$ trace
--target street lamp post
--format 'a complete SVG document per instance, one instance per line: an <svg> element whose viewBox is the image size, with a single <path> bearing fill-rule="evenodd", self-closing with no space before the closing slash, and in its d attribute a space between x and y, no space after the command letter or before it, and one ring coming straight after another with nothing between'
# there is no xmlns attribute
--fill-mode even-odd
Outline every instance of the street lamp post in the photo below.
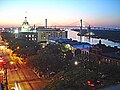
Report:
<svg viewBox="0 0 120 90"><path fill-rule="evenodd" d="M5 64L5 81L6 79L5 84L6 90L8 90L8 85L7 74L7 68Z"/></svg>

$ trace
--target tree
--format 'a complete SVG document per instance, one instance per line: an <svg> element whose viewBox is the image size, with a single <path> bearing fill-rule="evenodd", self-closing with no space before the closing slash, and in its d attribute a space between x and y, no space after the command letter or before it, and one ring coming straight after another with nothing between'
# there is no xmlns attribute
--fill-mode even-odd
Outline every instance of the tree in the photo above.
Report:
<svg viewBox="0 0 120 90"><path fill-rule="evenodd" d="M64 69L67 65L66 61L64 57L64 52L62 50L62 46L59 44L52 44L54 45L49 45L44 48L39 50L37 54L38 55L33 56L29 62L31 63L35 63L33 64L30 65L35 65L36 63L36 67L38 67L40 72L43 71L41 72L46 73L55 72L56 73ZM68 58L71 59L71 57ZM69 53L70 55L70 52ZM35 62L34 61L35 59Z"/></svg>

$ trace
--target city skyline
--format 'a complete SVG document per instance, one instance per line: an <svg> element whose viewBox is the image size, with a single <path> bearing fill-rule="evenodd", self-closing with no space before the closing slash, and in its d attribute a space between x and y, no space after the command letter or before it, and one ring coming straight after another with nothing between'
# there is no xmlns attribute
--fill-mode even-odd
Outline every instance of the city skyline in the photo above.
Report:
<svg viewBox="0 0 120 90"><path fill-rule="evenodd" d="M32 25L36 24L37 25L44 25L44 21L47 17L48 21L48 25L52 25L52 26L56 25L58 26L65 25L67 26L72 25L74 26L79 25L80 21L78 20L82 19L88 23L83 23L86 25L91 24L89 25L95 26L99 26L116 27L120 27L120 16L119 18L120 13L119 11L120 9L119 4L120 6L120 1L118 0L58 0L60 1L56 0L0 0L0 26L21 26L22 22L24 21L24 17L27 16L28 18L28 22Z"/></svg>

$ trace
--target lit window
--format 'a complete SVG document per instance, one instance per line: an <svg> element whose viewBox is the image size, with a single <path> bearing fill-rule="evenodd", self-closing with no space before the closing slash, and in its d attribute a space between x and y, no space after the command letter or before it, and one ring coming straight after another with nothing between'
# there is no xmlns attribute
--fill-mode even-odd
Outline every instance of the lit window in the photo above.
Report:
<svg viewBox="0 0 120 90"><path fill-rule="evenodd" d="M34 35L31 36L34 37Z"/></svg>
<svg viewBox="0 0 120 90"><path fill-rule="evenodd" d="M34 38L31 39L34 40Z"/></svg>
<svg viewBox="0 0 120 90"><path fill-rule="evenodd" d="M31 35L28 36L31 37Z"/></svg>

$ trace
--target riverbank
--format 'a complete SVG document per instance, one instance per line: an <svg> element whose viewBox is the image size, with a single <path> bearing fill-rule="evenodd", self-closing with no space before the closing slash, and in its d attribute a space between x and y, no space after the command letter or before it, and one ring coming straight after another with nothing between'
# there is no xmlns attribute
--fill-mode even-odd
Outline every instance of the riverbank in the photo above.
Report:
<svg viewBox="0 0 120 90"><path fill-rule="evenodd" d="M107 30L109 31L101 30L92 30L93 33L95 33L95 36L93 37L97 38L108 39L108 40L120 43L120 31L111 31Z"/></svg>

